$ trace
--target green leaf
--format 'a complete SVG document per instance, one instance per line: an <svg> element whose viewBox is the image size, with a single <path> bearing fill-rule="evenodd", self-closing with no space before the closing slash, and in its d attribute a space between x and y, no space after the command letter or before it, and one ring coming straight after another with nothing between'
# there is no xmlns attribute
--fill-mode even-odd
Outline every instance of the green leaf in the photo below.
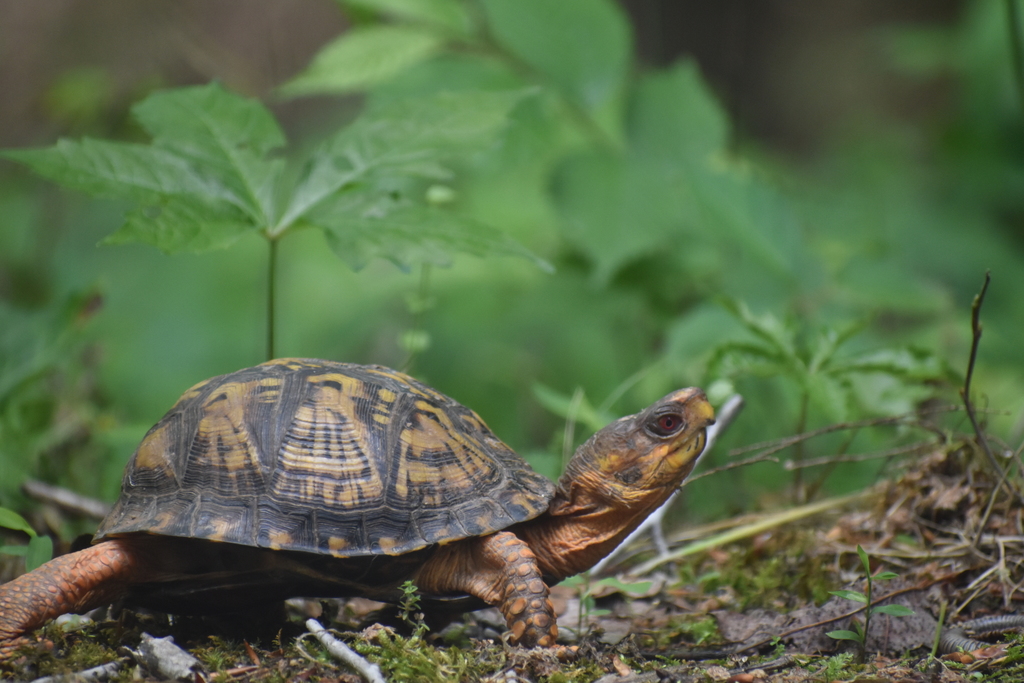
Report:
<svg viewBox="0 0 1024 683"><path fill-rule="evenodd" d="M745 303L724 297L719 300L722 306L736 317L747 330L768 344L779 357L785 359L793 371L802 370L805 364L800 360L795 338L795 331L789 326L770 313L766 313L759 316L752 313Z"/></svg>
<svg viewBox="0 0 1024 683"><path fill-rule="evenodd" d="M482 92L443 93L421 98L408 98L371 106L360 118L318 147L311 157L274 232L285 229L331 195L371 173L388 173L447 178L450 174L439 164L452 156L478 150L494 143L498 134L507 123L509 111L528 91Z"/></svg>
<svg viewBox="0 0 1024 683"><path fill-rule="evenodd" d="M52 539L46 535L39 535L30 539L25 557L26 570L30 572L47 562L53 557L53 548Z"/></svg>
<svg viewBox="0 0 1024 683"><path fill-rule="evenodd" d="M336 156L341 155L355 165L386 166L398 168L420 168L424 162L433 162L435 157L480 150L495 143L497 134L507 125L509 112L530 90L492 92L482 91L442 92L428 96L387 101L381 105L373 103L359 119L328 142L325 148Z"/></svg>
<svg viewBox="0 0 1024 683"><path fill-rule="evenodd" d="M593 281L599 286L605 286L620 267L641 256L665 252L677 240L681 222L680 216L685 210L680 204L678 195L666 181L664 169L636 158L623 158L609 153L591 152L568 159L558 170L555 180L555 195L563 218L565 236L594 261Z"/></svg>
<svg viewBox="0 0 1024 683"><path fill-rule="evenodd" d="M126 215L124 225L100 242L106 245L116 245L132 243L142 243L154 246L169 254L184 252L198 253L229 246L243 234L256 229L250 220L234 207L206 203L199 200L169 200L140 207L131 211Z"/></svg>
<svg viewBox="0 0 1024 683"><path fill-rule="evenodd" d="M496 40L546 80L552 82L574 101L591 111L603 106L619 93L627 76L632 50L629 23L621 8L610 0L483 0L482 4Z"/></svg>
<svg viewBox="0 0 1024 683"><path fill-rule="evenodd" d="M478 222L441 209L397 203L389 197L374 198L371 193L364 196L343 195L323 204L320 210L309 217L309 222L325 230L330 247L357 271L376 258L385 258L405 270L422 263L450 266L452 253L464 253L476 256L516 256L528 259L542 269L551 270L550 265L507 236Z"/></svg>
<svg viewBox="0 0 1024 683"><path fill-rule="evenodd" d="M825 633L829 637L838 640L849 640L857 642L861 642L861 638L859 634L848 630L836 630Z"/></svg>
<svg viewBox="0 0 1024 683"><path fill-rule="evenodd" d="M811 356L808 365L808 372L812 374L828 366L839 347L851 338L866 328L866 323L862 321L855 321L836 328L830 328L825 330L819 335L811 352Z"/></svg>
<svg viewBox="0 0 1024 683"><path fill-rule="evenodd" d="M728 116L702 77L696 62L685 59L668 69L652 72L641 77L634 93L628 119L629 136L632 147L641 156L674 164L684 163L697 165L709 171L715 155L719 154L728 144L729 132Z"/></svg>
<svg viewBox="0 0 1024 683"><path fill-rule="evenodd" d="M15 556L26 556L28 549L28 545L5 545L0 547L0 554L3 554Z"/></svg>
<svg viewBox="0 0 1024 683"><path fill-rule="evenodd" d="M836 591L829 591L829 593L841 598L867 604L867 597L862 593L854 591L844 590L840 590Z"/></svg>
<svg viewBox="0 0 1024 683"><path fill-rule="evenodd" d="M784 355L766 345L753 342L723 342L714 347L707 364L709 375L713 377L734 377L744 375L767 377L785 373L790 370L790 364Z"/></svg>
<svg viewBox="0 0 1024 683"><path fill-rule="evenodd" d="M284 161L264 159L269 152L284 145L285 139L275 119L261 103L227 91L214 82L208 85L170 90L154 93L132 108L133 115L153 138L155 146L174 152L232 191L238 199L238 206L244 210L260 225L265 225L273 218L276 184Z"/></svg>
<svg viewBox="0 0 1024 683"><path fill-rule="evenodd" d="M568 396L540 383L534 383L532 389L534 396L542 406L552 413L564 419L572 418L594 432L598 431L611 422L615 417L606 413L598 412L585 396L574 406L572 396Z"/></svg>
<svg viewBox="0 0 1024 683"><path fill-rule="evenodd" d="M890 571L881 572L873 576L873 580L889 580L893 579L898 578L898 574Z"/></svg>
<svg viewBox="0 0 1024 683"><path fill-rule="evenodd" d="M857 553L861 561L864 568L865 574L870 577L871 573L870 562L868 554L862 547L858 544L856 548Z"/></svg>
<svg viewBox="0 0 1024 683"><path fill-rule="evenodd" d="M346 4L371 10L400 19L422 23L446 29L457 35L467 35L471 27L471 22L464 5L457 0L347 0Z"/></svg>
<svg viewBox="0 0 1024 683"><path fill-rule="evenodd" d="M904 349L885 349L864 354L858 357L832 367L830 371L836 374L869 373L873 372L886 374L909 381L959 381L957 374L949 368L942 359L930 350L912 348Z"/></svg>
<svg viewBox="0 0 1024 683"><path fill-rule="evenodd" d="M171 195L181 194L216 197L236 201L236 197L226 188L210 178L203 177L183 158L166 150L143 145L104 141L87 138L80 141L61 139L53 147L29 150L11 150L0 152L0 156L26 164L36 173L62 185L91 195L105 197L150 197L154 194Z"/></svg>
<svg viewBox="0 0 1024 683"><path fill-rule="evenodd" d="M876 613L885 614L896 617L901 617L912 616L916 613L912 609L903 605L890 604L875 607L871 609L872 614Z"/></svg>
<svg viewBox="0 0 1024 683"><path fill-rule="evenodd" d="M827 419L832 423L845 421L850 417L852 401L852 393L847 383L832 376L818 373L805 375L803 377L804 384L810 404L822 411Z"/></svg>
<svg viewBox="0 0 1024 683"><path fill-rule="evenodd" d="M648 594L654 584L652 581L645 581L625 582L616 577L607 577L597 580L593 585L592 592L599 587L610 587L628 596L638 597L643 596Z"/></svg>
<svg viewBox="0 0 1024 683"><path fill-rule="evenodd" d="M36 537L37 533L23 517L12 510L5 508L0 508L0 527L24 532L31 537Z"/></svg>
<svg viewBox="0 0 1024 683"><path fill-rule="evenodd" d="M280 88L281 95L292 97L313 94L333 94L351 92L388 80L398 73L436 54L445 43L444 37L428 30L406 25L377 25L351 30L324 47L305 70Z"/></svg>

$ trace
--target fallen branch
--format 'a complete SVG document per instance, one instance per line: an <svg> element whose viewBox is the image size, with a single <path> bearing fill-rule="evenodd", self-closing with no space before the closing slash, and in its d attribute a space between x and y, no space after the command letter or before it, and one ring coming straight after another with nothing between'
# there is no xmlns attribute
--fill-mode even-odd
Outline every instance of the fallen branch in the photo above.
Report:
<svg viewBox="0 0 1024 683"><path fill-rule="evenodd" d="M364 678L372 683L386 683L384 678L378 666L369 662L341 641L332 635L315 619L310 618L305 622L308 630L322 644L329 654L354 669Z"/></svg>
<svg viewBox="0 0 1024 683"><path fill-rule="evenodd" d="M28 496L41 502L54 505L73 515L97 519L104 519L110 511L111 507L108 503L82 495L70 490L40 481L31 479L25 481L20 488Z"/></svg>

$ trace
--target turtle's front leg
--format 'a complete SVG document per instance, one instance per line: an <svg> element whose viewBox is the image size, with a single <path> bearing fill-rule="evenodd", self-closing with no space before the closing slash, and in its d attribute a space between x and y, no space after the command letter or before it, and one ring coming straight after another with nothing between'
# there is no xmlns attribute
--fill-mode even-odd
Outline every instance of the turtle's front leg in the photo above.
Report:
<svg viewBox="0 0 1024 683"><path fill-rule="evenodd" d="M104 542L81 551L61 556L30 572L0 586L0 658L24 642L20 636L41 626L51 619L69 612L84 612L112 601L124 593L127 585L132 581L137 562L136 555L125 542L117 540Z"/></svg>
<svg viewBox="0 0 1024 683"><path fill-rule="evenodd" d="M483 538L470 539L442 547L419 572L414 582L424 592L440 595L466 593L498 607L504 616L514 644L530 647L534 646L549 647L555 644L558 632L554 609L549 597L549 589L542 579L534 553L527 544L511 532L503 531Z"/></svg>

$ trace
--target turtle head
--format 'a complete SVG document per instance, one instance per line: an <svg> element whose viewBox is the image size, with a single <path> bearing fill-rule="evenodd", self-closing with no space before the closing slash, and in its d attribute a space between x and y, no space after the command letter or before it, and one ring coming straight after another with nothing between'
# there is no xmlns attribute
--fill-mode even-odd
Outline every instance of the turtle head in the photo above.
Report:
<svg viewBox="0 0 1024 683"><path fill-rule="evenodd" d="M615 421L598 432L580 447L568 465L559 485L564 494L570 494L570 489L585 490L590 499L602 499L612 506L633 509L658 505L676 489L692 469L705 444L707 427L714 423L714 412L701 389L687 388L671 393L641 412Z"/></svg>

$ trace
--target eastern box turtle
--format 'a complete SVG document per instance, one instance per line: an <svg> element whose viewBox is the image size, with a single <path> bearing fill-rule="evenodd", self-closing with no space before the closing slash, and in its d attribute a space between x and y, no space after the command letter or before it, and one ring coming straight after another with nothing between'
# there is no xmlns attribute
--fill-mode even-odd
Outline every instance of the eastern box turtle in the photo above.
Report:
<svg viewBox="0 0 1024 683"><path fill-rule="evenodd" d="M494 435L474 412L406 375L388 368L303 359L281 359L205 381L190 389L148 433L126 467L120 499L99 528L92 546L60 557L0 587L0 650L10 651L22 635L64 612L83 612L117 599L174 613L229 611L295 596L338 597L355 595L396 602L401 584L411 579L423 595L440 599L474 598L501 609L516 644L553 646L558 632L547 586L592 567L679 487L704 445L714 412L699 389L676 390L640 413L614 421L579 448L556 486L541 476Z"/></svg>

